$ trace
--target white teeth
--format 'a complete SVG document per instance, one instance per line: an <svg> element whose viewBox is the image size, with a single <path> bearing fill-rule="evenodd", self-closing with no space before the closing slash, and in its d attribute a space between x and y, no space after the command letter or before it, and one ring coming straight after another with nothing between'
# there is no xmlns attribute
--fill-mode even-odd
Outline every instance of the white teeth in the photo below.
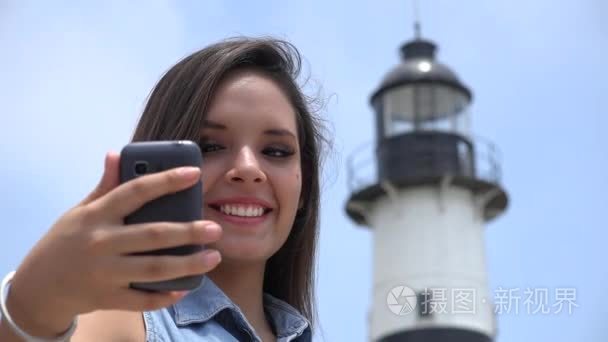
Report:
<svg viewBox="0 0 608 342"><path fill-rule="evenodd" d="M245 217L258 217L264 215L264 208L260 206L254 205L232 205L226 204L220 206L220 211L225 214L229 215Z"/></svg>

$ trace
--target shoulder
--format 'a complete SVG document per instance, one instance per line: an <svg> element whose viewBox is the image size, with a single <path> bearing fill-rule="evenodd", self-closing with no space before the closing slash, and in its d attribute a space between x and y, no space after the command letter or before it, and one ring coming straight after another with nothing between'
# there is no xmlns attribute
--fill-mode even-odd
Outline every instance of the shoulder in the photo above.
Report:
<svg viewBox="0 0 608 342"><path fill-rule="evenodd" d="M71 340L74 342L87 341L85 342L106 341L139 342L144 342L146 338L144 322L141 312L136 312L112 310L100 310L91 313L80 315L78 319L78 326Z"/></svg>
<svg viewBox="0 0 608 342"><path fill-rule="evenodd" d="M286 302L266 293L264 296L264 305L267 313L272 321L278 340L284 339L288 340L309 341L306 337L311 335L311 324L298 310Z"/></svg>
<svg viewBox="0 0 608 342"><path fill-rule="evenodd" d="M201 285L181 300L170 307L154 311L144 312L145 333L149 342L156 341L197 341L201 339L225 341L256 340L257 335L238 306L233 303L209 278L205 277ZM276 333L278 342L297 341L311 341L310 324L305 317L289 304L268 294L264 294L264 309Z"/></svg>
<svg viewBox="0 0 608 342"><path fill-rule="evenodd" d="M242 327L238 318L239 309L208 277L204 277L201 285L178 302L169 307L159 310L143 312L145 327L145 332L148 342L161 341L184 341L184 342L205 340L214 341L238 341L237 339L242 332Z"/></svg>
<svg viewBox="0 0 608 342"><path fill-rule="evenodd" d="M166 308L160 310L144 312L143 317L145 324L145 342L168 342L172 341L191 342L204 340L207 341L237 342L233 335L222 325L214 319L190 321L178 323L175 319L175 312L170 308Z"/></svg>

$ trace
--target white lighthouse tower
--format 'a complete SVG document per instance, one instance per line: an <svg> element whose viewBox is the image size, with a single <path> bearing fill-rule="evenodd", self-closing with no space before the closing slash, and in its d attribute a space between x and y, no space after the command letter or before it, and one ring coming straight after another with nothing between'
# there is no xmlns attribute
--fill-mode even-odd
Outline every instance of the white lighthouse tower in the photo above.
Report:
<svg viewBox="0 0 608 342"><path fill-rule="evenodd" d="M346 211L350 218L358 224L369 227L373 233L373 299L369 314L369 337L371 341L460 342L492 342L496 334L495 316L487 280L484 250L484 224L504 212L507 206L507 194L500 184L500 166L492 144L473 137L470 131L469 110L473 95L452 70L435 59L436 44L418 37L401 46L402 61L384 77L379 87L371 96L371 103L375 111L376 130L374 174L365 182L361 153L355 152L349 162L349 177L352 193L347 202Z"/></svg>

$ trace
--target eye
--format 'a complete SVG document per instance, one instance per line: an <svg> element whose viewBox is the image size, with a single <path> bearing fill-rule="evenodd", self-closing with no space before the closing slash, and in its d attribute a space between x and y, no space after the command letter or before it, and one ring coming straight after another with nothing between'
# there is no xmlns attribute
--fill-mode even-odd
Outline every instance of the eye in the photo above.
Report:
<svg viewBox="0 0 608 342"><path fill-rule="evenodd" d="M292 149L284 147L267 147L261 152L264 154L271 157L278 158L286 158L294 154L295 153Z"/></svg>
<svg viewBox="0 0 608 342"><path fill-rule="evenodd" d="M207 153L216 152L221 150L225 148L221 145L217 143L208 141L208 142L203 141L199 143L199 146L203 154Z"/></svg>

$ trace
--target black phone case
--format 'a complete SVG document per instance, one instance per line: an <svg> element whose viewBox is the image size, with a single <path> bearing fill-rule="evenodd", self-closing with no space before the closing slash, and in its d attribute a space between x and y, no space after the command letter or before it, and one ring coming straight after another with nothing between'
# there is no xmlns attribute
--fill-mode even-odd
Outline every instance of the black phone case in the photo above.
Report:
<svg viewBox="0 0 608 342"><path fill-rule="evenodd" d="M182 166L193 166L200 167L202 161L201 152L196 142L185 141L151 141L130 143L122 149L120 159L120 182L124 183L140 176ZM185 222L198 220L202 219L202 183L200 179L194 186L176 193L163 196L147 203L124 219L125 224L130 224L154 222ZM170 280L157 282L135 283L130 284L131 288L150 291L171 291L190 290L199 286L204 275L193 275ZM176 247L136 253L138 255L188 255L202 250L203 246L199 245L185 245ZM146 165L147 170L144 174L136 172L136 165Z"/></svg>

